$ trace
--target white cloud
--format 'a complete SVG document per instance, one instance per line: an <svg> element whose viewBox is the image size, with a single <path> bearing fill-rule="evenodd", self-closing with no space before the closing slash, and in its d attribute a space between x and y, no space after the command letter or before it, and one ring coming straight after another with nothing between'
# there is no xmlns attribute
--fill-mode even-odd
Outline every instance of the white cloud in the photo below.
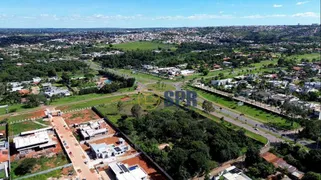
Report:
<svg viewBox="0 0 321 180"><path fill-rule="evenodd" d="M293 14L292 17L309 17L316 18L320 18L320 14L319 14L312 12L304 12L306 13L301 13Z"/></svg>
<svg viewBox="0 0 321 180"><path fill-rule="evenodd" d="M218 12L221 14L225 12L223 11Z"/></svg>
<svg viewBox="0 0 321 180"><path fill-rule="evenodd" d="M279 14L265 15L261 15L257 14L257 15L244 16L240 18L251 19L255 19L270 18L283 17L287 17L287 15L283 14Z"/></svg>
<svg viewBox="0 0 321 180"><path fill-rule="evenodd" d="M111 16L99 14L96 14L90 17L87 18L91 19L89 18L97 19L112 20L130 20L141 19L144 17L140 14L139 14L131 16L115 15Z"/></svg>
<svg viewBox="0 0 321 180"><path fill-rule="evenodd" d="M162 16L154 18L152 19L155 20L198 20L215 19L229 19L234 18L233 16L229 15L220 15L204 14L194 14L196 15L184 16L179 16L181 15L175 16Z"/></svg>
<svg viewBox="0 0 321 180"><path fill-rule="evenodd" d="M296 5L301 5L311 2L309 1L300 1L302 2L297 2Z"/></svg>
<svg viewBox="0 0 321 180"><path fill-rule="evenodd" d="M278 4L274 4L273 7L275 8L279 8L283 6L284 5Z"/></svg>

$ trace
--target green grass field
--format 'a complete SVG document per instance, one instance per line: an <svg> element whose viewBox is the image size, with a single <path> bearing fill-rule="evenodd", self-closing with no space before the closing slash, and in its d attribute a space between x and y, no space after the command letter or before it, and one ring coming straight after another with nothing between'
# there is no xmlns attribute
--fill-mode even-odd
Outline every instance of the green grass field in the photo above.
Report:
<svg viewBox="0 0 321 180"><path fill-rule="evenodd" d="M61 177L62 173L62 169L58 169L58 170L51 171L51 172L39 175L34 176L29 178L24 178L24 180L46 180L50 178L57 178Z"/></svg>
<svg viewBox="0 0 321 180"><path fill-rule="evenodd" d="M104 97L98 99L90 100L85 102L81 102L69 105L62 105L57 107L56 109L60 109L64 111L76 109L90 107L99 105L109 103L117 102L121 100L121 98L123 98L126 96L124 95L118 95L120 96ZM133 95L133 97L137 96L138 95Z"/></svg>
<svg viewBox="0 0 321 180"><path fill-rule="evenodd" d="M138 95L133 95L128 97L132 98L131 99L131 100L123 102L123 107L121 111L118 111L117 104L120 101L112 102L114 103L102 104L98 106L97 105L97 109L106 116L116 125L117 125L117 122L121 117L123 115L131 116L131 109L134 104L139 104L143 110L143 111L147 112L156 109L160 109L164 107L163 104L164 104L162 100L158 101L158 99L156 98L148 98L147 100L149 105L145 105L140 99L141 97L136 96ZM152 96L145 96L148 97L154 97L152 94L148 93L144 94L146 95L150 95ZM130 116L129 119L131 118Z"/></svg>
<svg viewBox="0 0 321 180"><path fill-rule="evenodd" d="M318 53L308 53L310 54L295 55L293 55L286 57L286 59L290 59L295 58L299 61L302 59L308 59L310 61L313 59L317 59L319 62L321 58L321 55Z"/></svg>
<svg viewBox="0 0 321 180"><path fill-rule="evenodd" d="M159 91L172 91L176 89L173 85L169 84L163 84L163 86L161 82L161 84L154 83L156 84L151 84L147 85L147 88L152 90Z"/></svg>
<svg viewBox="0 0 321 180"><path fill-rule="evenodd" d="M242 113L256 120L270 125L281 129L285 129L289 130L292 129L296 129L300 127L299 123L294 122L293 126L291 126L291 122L285 118L282 117L277 115L248 105L238 106L237 102L227 98L223 97L210 93L194 88L188 88L190 89L197 92L198 96L204 97L203 98L216 103L220 105L231 109L239 113Z"/></svg>
<svg viewBox="0 0 321 180"><path fill-rule="evenodd" d="M42 121L41 119L36 121L42 124L44 125L42 125L38 124L32 121L27 121L19 123L9 124L9 136L20 134L21 132L33 130L44 128L50 125L50 122L46 121Z"/></svg>
<svg viewBox="0 0 321 180"><path fill-rule="evenodd" d="M120 73L118 74L127 75L131 77L135 77L134 78L141 83L148 83L158 81L174 82L171 80L163 78L148 74L140 73L139 72L131 73L133 72L132 70L124 69L117 69L116 71Z"/></svg>
<svg viewBox="0 0 321 180"><path fill-rule="evenodd" d="M50 103L50 105L56 105L54 106L65 104L72 103L88 99L97 98L108 95L109 94L88 94L84 95L75 95L67 97L60 98ZM39 107L33 108L26 108L22 105L24 104L14 104L16 105L11 105L7 108L10 113L13 109L14 111L14 112L18 113L26 111L34 111L37 109L39 109ZM131 88L127 88L119 89L117 92L123 93L135 91L134 87L129 87ZM5 108L1 108L0 111L0 115L4 115L6 114L6 110ZM27 117L29 116L18 116L18 119L17 119L14 117L7 117L10 119L21 120L21 117ZM1 117L0 120L6 119L5 118L5 117ZM89 106L84 106L87 107Z"/></svg>
<svg viewBox="0 0 321 180"><path fill-rule="evenodd" d="M113 47L118 49L125 50L138 50L136 49L145 50L157 50L158 48L167 49L171 49L175 47L173 45L158 43L158 42L140 41L138 42L131 42L119 44L114 44Z"/></svg>

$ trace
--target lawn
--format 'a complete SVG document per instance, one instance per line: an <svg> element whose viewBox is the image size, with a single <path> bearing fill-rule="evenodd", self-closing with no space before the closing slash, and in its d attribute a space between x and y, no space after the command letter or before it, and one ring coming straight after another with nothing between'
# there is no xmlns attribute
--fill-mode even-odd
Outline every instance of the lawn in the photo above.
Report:
<svg viewBox="0 0 321 180"><path fill-rule="evenodd" d="M32 173L29 173L32 174L38 172L39 172L56 167L64 165L69 163L69 162L65 154L61 153L59 153L59 154L53 157L43 157L37 158L37 161L36 165L34 165ZM14 171L19 165L22 161L22 159L19 159L21 160L11 162L11 178L13 179L18 177L20 177L16 175ZM24 176L27 175L29 174L25 174ZM34 177L31 179L35 179Z"/></svg>
<svg viewBox="0 0 321 180"><path fill-rule="evenodd" d="M119 72L119 74L127 75L131 77L133 77L138 81L141 83L148 83L156 81L161 81L174 82L171 80L159 77L155 76L157 75L153 75L137 72L137 70L134 74L132 70L122 69L118 69L115 71Z"/></svg>
<svg viewBox="0 0 321 180"><path fill-rule="evenodd" d="M123 103L123 107L121 111L118 110L117 105L118 101L113 103L104 104L97 106L97 108L103 115L108 117L108 119L114 123L116 125L117 125L117 121L124 115L131 116L131 109L134 104L139 104L146 114L146 112L151 111L155 109L164 108L163 103L164 105L163 101L157 98L148 98L148 105L142 104L142 103L137 96L138 95L134 95L129 97L132 98L130 101L124 101ZM154 97L154 96L148 93L148 94L145 95L150 95L152 96L145 96L148 97ZM131 117L127 118L130 119L131 119Z"/></svg>
<svg viewBox="0 0 321 180"><path fill-rule="evenodd" d="M103 96L107 96L109 94L88 94L84 95L74 95L67 97L60 98L50 103L50 105L60 105L68 103L71 103L87 99L98 98ZM31 108L25 108L23 104L15 104L13 105L9 105L8 109L9 113L11 112L15 112L32 111L38 109L39 109L39 107ZM116 92L123 92L121 93L127 92L131 92L135 90L134 87L129 87L131 88L126 88L120 89ZM6 108L0 108L0 115L5 115L6 113ZM4 118L5 117L1 117L0 120L3 120ZM22 118L18 118L17 120L21 119ZM84 106L87 107L89 106ZM10 118L11 120L11 117Z"/></svg>
<svg viewBox="0 0 321 180"><path fill-rule="evenodd" d="M198 95L206 99L223 106L231 109L239 113L243 113L251 118L266 124L276 127L280 129L287 129L285 130L292 129L296 129L300 127L300 125L295 122L291 127L291 122L287 119L277 115L273 113L268 112L248 105L238 106L237 102L227 98L216 95L212 93L208 93L204 91L194 88L189 88L192 90L196 91Z"/></svg>
<svg viewBox="0 0 321 180"><path fill-rule="evenodd" d="M40 123L44 124L42 125L38 124L32 121L27 121L18 123L10 124L9 125L9 136L20 134L21 132L33 130L39 129L47 127L50 123L51 122L47 122L40 120L35 120L38 121Z"/></svg>
<svg viewBox="0 0 321 180"><path fill-rule="evenodd" d="M58 169L58 170L51 171L51 172L39 175L34 176L29 178L25 178L24 180L46 180L50 178L59 178L62 174L62 169Z"/></svg>
<svg viewBox="0 0 321 180"><path fill-rule="evenodd" d="M125 97L125 95L118 95L120 96L105 97L99 98L101 99L96 99L83 102L76 103L71 105L63 105L56 108L56 109L60 109L65 111L70 110L82 108L90 107L99 105L109 103L117 102L121 100L121 99ZM137 95L132 95L129 97L137 97Z"/></svg>
<svg viewBox="0 0 321 180"><path fill-rule="evenodd" d="M158 48L167 49L171 49L175 46L172 45L159 43L157 42L142 41L138 41L140 42L131 42L119 44L114 44L113 47L118 49L125 50L138 50L136 49L145 50L157 50Z"/></svg>
<svg viewBox="0 0 321 180"><path fill-rule="evenodd" d="M169 84L163 84L161 81L160 84L156 83L147 85L147 88L152 90L159 91L174 91L176 89L173 85Z"/></svg>
<svg viewBox="0 0 321 180"><path fill-rule="evenodd" d="M286 57L286 59L290 59L295 58L300 61L302 59L308 59L310 62L313 58L314 59L320 60L321 59L321 55L318 53L308 53L310 54L295 55L293 55Z"/></svg>

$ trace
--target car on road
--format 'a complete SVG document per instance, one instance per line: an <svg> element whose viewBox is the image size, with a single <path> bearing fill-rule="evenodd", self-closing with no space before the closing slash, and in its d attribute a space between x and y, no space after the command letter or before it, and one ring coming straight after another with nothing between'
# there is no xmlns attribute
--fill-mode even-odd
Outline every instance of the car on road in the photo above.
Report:
<svg viewBox="0 0 321 180"><path fill-rule="evenodd" d="M258 131L258 128L253 128L257 131Z"/></svg>

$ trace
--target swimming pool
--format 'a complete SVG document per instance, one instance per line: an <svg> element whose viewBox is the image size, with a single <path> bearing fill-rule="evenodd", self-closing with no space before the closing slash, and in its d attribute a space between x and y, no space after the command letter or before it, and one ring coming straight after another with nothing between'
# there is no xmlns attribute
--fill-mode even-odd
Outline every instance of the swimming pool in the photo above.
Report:
<svg viewBox="0 0 321 180"><path fill-rule="evenodd" d="M111 80L107 79L106 81L105 79L105 84L111 84L113 82Z"/></svg>

